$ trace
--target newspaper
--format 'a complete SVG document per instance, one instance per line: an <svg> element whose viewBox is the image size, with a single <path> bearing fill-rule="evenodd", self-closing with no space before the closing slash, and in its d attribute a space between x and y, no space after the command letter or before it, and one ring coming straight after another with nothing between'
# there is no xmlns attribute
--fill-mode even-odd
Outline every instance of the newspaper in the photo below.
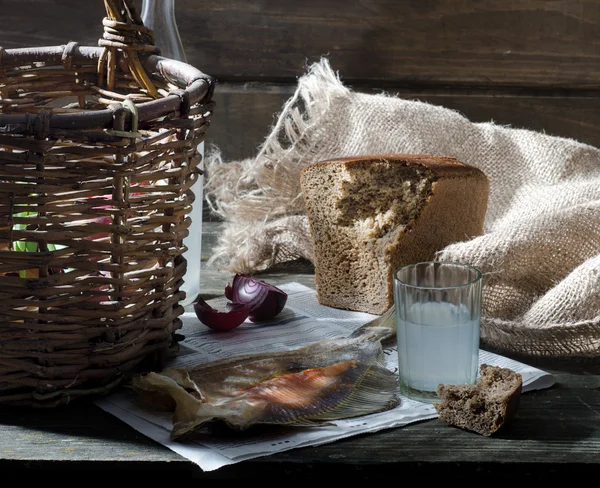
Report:
<svg viewBox="0 0 600 488"><path fill-rule="evenodd" d="M173 426L170 413L155 411L141 400L128 388L122 388L106 397L96 400L96 404L142 433L195 463L204 471L211 471L223 466L295 448L318 445L365 433L371 433L437 417L437 413L432 405L414 401L402 396L400 404L396 408L384 412L336 421L334 425L305 428L293 428L261 429L259 434L222 435L212 434L193 441L179 442L170 440L170 432ZM259 353L293 349L326 339L346 337L358 327L377 317L371 314L347 311L319 305L314 290L298 283L289 283L279 287L288 294L287 307L269 324L254 324L248 321L230 332L215 332L201 324L193 313L184 313L182 333L186 337L181 343L180 355L168 366L175 367L190 367L215 360L244 354ZM523 379L523 392L551 387L556 380L550 373L481 349L479 361L484 363L508 367L520 373ZM385 348L386 364L390 370L397 371L397 351L395 347ZM224 310L226 301L225 296L208 301L214 307Z"/></svg>

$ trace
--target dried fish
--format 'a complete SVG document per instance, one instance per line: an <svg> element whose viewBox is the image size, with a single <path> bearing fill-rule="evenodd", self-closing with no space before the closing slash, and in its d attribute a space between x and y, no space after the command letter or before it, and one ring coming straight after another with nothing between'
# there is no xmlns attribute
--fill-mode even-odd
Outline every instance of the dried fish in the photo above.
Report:
<svg viewBox="0 0 600 488"><path fill-rule="evenodd" d="M298 426L330 425L333 420L358 416L394 408L400 401L397 391L397 378L385 365L382 342L396 333L392 310L359 328L349 337L322 341L298 349L267 354L255 354L216 361L190 369L170 368L158 373L150 373L136 377L132 381L133 390L155 404L174 411L171 439L193 436L206 422L221 421L233 429L244 430L255 424Z"/></svg>

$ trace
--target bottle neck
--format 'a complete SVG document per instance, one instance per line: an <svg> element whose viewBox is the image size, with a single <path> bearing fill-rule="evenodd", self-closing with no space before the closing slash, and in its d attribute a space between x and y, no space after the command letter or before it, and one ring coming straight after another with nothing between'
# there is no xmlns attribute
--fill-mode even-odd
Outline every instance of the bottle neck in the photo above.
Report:
<svg viewBox="0 0 600 488"><path fill-rule="evenodd" d="M143 0L141 16L145 26L153 30L155 41L155 45L161 50L161 56L181 61L186 62L186 58L176 21L175 12L175 0Z"/></svg>

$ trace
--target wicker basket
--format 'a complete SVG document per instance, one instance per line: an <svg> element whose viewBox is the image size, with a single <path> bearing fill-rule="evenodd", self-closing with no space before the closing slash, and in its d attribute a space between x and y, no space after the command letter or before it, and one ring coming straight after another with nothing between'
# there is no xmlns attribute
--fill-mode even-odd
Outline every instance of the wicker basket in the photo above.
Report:
<svg viewBox="0 0 600 488"><path fill-rule="evenodd" d="M190 65L159 56L150 30L145 28L131 1L105 1L107 16L103 21L104 34L97 48L71 42L62 46L0 50L0 405L42 407L55 407L81 397L108 393L134 372L162 368L166 359L176 354L184 294L181 288L186 267L184 239L187 235L194 196L191 188L201 173L198 146L203 140L211 118L213 79Z"/></svg>

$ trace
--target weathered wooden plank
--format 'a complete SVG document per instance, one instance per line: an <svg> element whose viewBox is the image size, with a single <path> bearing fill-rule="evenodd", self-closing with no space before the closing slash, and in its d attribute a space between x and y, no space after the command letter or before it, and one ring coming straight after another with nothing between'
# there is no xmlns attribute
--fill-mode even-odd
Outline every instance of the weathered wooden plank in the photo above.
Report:
<svg viewBox="0 0 600 488"><path fill-rule="evenodd" d="M258 152L260 146L268 135L271 128L276 122L286 100L291 97L297 84L231 83L219 83L216 87L214 96L215 108L206 139L207 145L214 145L221 151L223 158L227 161L252 157Z"/></svg>
<svg viewBox="0 0 600 488"><path fill-rule="evenodd" d="M367 81L394 81L412 85L434 84L590 87L598 87L600 78L600 55L596 41L600 33L600 11L595 0L500 0L455 2L444 0L399 1L395 0L364 0L360 2L309 0L252 1L226 0L211 3L192 0L176 0L177 22L190 63L223 81L234 80L290 81L301 74L305 65L325 56L349 79ZM103 2L70 0L3 0L0 24L0 46L7 48L29 45L56 45L72 40L95 45L102 32Z"/></svg>
<svg viewBox="0 0 600 488"><path fill-rule="evenodd" d="M241 2L237 0L225 0L209 5L179 0L181 30L192 61L223 80L287 79L296 76L306 62L313 62L323 55L330 57L333 66L354 80L394 80L408 83L541 86L598 86L597 60L600 55L591 40L598 37L600 11L593 0L561 1L547 2L543 0L475 1L460 2L427 0L400 2L393 0L368 0L359 2L310 0L299 2L292 0L276 2Z"/></svg>
<svg viewBox="0 0 600 488"><path fill-rule="evenodd" d="M556 373L557 383L553 388L523 394L516 418L500 435L489 438L451 427L436 419L367 435L357 436L320 446L292 450L223 467L215 471L204 472L174 452L148 439L112 416L91 405L77 404L64 409L39 411L3 410L0 425L0 466L3 470L23 473L28 478L45 476L46 480L79 472L104 481L111 477L146 480L152 475L157 480L203 478L209 479L280 480L282 476L309 479L324 475L335 475L337 479L371 480L376 479L396 480L400 471L404 478L427 474L427 479L480 479L491 474L498 478L529 476L558 479L597 470L600 448L600 424L596 421L599 404L598 376Z"/></svg>
<svg viewBox="0 0 600 488"><path fill-rule="evenodd" d="M99 462L121 460L127 462L156 461L177 461L183 459L178 454L161 448L158 444L133 429L129 428L120 420L87 401L52 410L35 410L19 408L3 408L0 424L0 460L30 462L51 460L55 461L68 460L75 461L94 460Z"/></svg>
<svg viewBox="0 0 600 488"><path fill-rule="evenodd" d="M600 147L600 94L571 92L515 92L503 90L462 90L450 88L437 90L425 89L420 90L397 87L385 88L386 93L395 94L408 100L419 100L456 110L474 122L486 122L493 121L499 124L539 131L552 135L576 139L582 142ZM220 83L215 92L216 107L211 125L207 134L207 141L221 150L223 159L227 161L243 159L255 156L259 146L263 143L282 108L296 88L296 84ZM383 91L372 86L354 85L355 90L375 93Z"/></svg>

